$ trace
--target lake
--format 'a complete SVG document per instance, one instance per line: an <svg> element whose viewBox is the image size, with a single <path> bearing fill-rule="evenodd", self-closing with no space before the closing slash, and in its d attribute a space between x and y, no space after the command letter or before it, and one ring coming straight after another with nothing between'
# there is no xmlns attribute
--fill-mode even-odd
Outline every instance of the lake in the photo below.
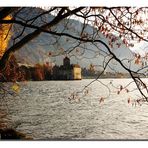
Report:
<svg viewBox="0 0 148 148"><path fill-rule="evenodd" d="M136 90L128 93L128 91L133 89L136 85L133 83L126 89L123 90L119 93L116 87L125 86L131 82L131 79L101 79L93 83L87 88L83 91L85 92L75 93L81 90L93 80L87 79L79 81L50 81L28 82L25 84L22 82L19 83L21 87L19 94L15 97L11 97L1 100L1 109L6 110L8 114L7 117L11 122L11 126L16 128L16 130L26 134L33 137L34 139L39 140L43 139L46 140L57 139L64 140L68 139L85 140L121 139L148 139L148 108L147 104L137 105L139 104L134 104L134 99L138 98L139 92ZM147 84L148 80L143 79ZM114 85L115 87L111 86Z"/></svg>

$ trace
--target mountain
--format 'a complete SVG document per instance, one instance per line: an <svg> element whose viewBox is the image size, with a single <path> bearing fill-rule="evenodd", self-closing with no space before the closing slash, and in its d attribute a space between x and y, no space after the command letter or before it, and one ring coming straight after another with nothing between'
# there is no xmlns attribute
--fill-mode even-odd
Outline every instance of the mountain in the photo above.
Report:
<svg viewBox="0 0 148 148"><path fill-rule="evenodd" d="M45 33L41 33L38 37L33 40L16 52L15 53L17 60L21 63L33 64L38 63L42 63L46 61L51 61L61 66L63 58L66 54L66 50L68 53L71 49L72 51L67 55L72 58L71 59L71 63L77 64L75 63L77 63L81 65L81 67L88 67L91 63L94 65L103 65L105 52L108 53L107 49L102 45L100 44L93 45L92 43L81 43L71 38L65 37L59 37L55 36ZM74 19L65 19L57 25L50 29L58 32L62 32L79 37L81 33L83 27L83 23L78 20ZM23 10L18 13L16 19L18 20L25 21L29 19L31 19L44 12L44 10L39 8L24 8ZM122 60L125 59L132 59L134 58L133 54L129 48L128 48L123 44L122 43L119 49L116 45L112 50L116 56ZM90 36L96 36L97 39L100 39L105 42L109 46L108 40L102 33L97 31L97 29L90 25L86 25L85 30L84 28L84 33L89 35ZM40 26L44 24L45 22L50 21L55 17L51 14L46 14L44 17L38 18L34 21L30 21L32 24ZM13 33L14 31L13 38L14 38L19 35L22 31L23 27L19 25L14 25L13 28ZM109 65L114 69L118 71L123 71L122 67L117 63L117 62L113 61ZM25 29L20 39L24 37L25 35L30 33L35 30L26 28ZM129 66L129 64L127 60L123 61L125 62L123 63ZM136 69L137 67L133 64L132 64L131 68ZM107 71L110 71L109 67ZM111 36L116 36L112 34ZM122 42L120 39L118 40ZM10 45L12 44L11 42Z"/></svg>

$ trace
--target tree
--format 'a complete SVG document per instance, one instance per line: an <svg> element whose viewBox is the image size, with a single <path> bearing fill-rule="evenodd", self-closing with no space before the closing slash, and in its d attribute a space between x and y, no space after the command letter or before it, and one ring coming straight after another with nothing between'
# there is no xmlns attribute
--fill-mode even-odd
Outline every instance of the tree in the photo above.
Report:
<svg viewBox="0 0 148 148"><path fill-rule="evenodd" d="M135 42L139 42L143 41L148 42L147 36L148 26L147 22L147 18L148 8L117 7L81 7L77 8L61 7L50 7L43 11L42 9L32 17L28 15L34 8L30 8L30 12L26 12L26 17L24 18L19 14L24 13L26 8L2 8L0 11L0 17L0 25L7 24L12 25L16 24L21 28L18 33L14 34L11 39L12 43L8 46L0 60L0 68L2 72L7 66L8 60L12 53L18 50L36 38L42 33L49 34L55 37L56 41L60 38L67 37L67 43L70 37L73 41L77 43L73 46L59 53L65 53L69 54L75 51L81 55L87 50L91 51L93 49L88 49L87 46L88 43L97 48L99 52L93 51L95 56L100 54L104 57L104 61L102 66L102 71L94 81L98 81L99 77L104 73L107 67L113 68L109 65L111 61L116 61L124 69L128 72L135 83L142 96L141 97L141 101L148 101L148 91L147 84L140 77L146 77L147 65L147 54L142 57L138 54L135 54L133 60L125 59L121 59L117 57L113 50L115 47L120 48L123 44L128 47L133 47ZM68 32L68 31L56 29L57 25L66 19L66 23L64 27L66 28L69 21L67 20L74 17L82 21L83 25L78 33L76 29L74 34ZM137 65L141 65L137 70L133 70L130 65L134 62ZM90 33L86 32L86 28L90 25L95 28ZM108 43L100 38L100 32L108 39ZM48 18L48 14L52 14L53 18L49 20ZM12 16L12 19L3 19L7 16ZM26 29L30 30L26 35L24 32ZM81 47L85 50L79 51L79 47ZM38 19L42 20L41 23L37 23ZM120 91L124 88L119 88ZM103 50L104 47L107 50ZM9 30L8 34L11 32ZM99 58L99 56L96 57Z"/></svg>

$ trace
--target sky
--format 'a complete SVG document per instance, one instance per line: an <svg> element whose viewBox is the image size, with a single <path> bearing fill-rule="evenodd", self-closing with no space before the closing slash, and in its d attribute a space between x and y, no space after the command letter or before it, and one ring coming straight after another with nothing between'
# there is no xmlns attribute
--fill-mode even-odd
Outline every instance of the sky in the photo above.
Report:
<svg viewBox="0 0 148 148"><path fill-rule="evenodd" d="M143 41L139 42L141 43L134 44L136 45L132 48L130 48L131 50L142 55L143 57L147 52L148 54L148 43L147 43Z"/></svg>

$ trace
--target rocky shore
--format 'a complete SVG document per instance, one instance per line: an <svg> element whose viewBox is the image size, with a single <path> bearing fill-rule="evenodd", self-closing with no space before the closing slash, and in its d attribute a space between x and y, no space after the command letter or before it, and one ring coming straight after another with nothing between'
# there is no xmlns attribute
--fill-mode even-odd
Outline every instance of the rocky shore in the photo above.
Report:
<svg viewBox="0 0 148 148"><path fill-rule="evenodd" d="M8 119L7 114L6 112L2 111L0 111L0 140L33 140L33 138L26 135L26 134L19 132L14 128L11 127L12 124L10 119Z"/></svg>
<svg viewBox="0 0 148 148"><path fill-rule="evenodd" d="M17 131L14 129L0 129L0 139L3 140L33 140L33 138L29 137L22 133Z"/></svg>

